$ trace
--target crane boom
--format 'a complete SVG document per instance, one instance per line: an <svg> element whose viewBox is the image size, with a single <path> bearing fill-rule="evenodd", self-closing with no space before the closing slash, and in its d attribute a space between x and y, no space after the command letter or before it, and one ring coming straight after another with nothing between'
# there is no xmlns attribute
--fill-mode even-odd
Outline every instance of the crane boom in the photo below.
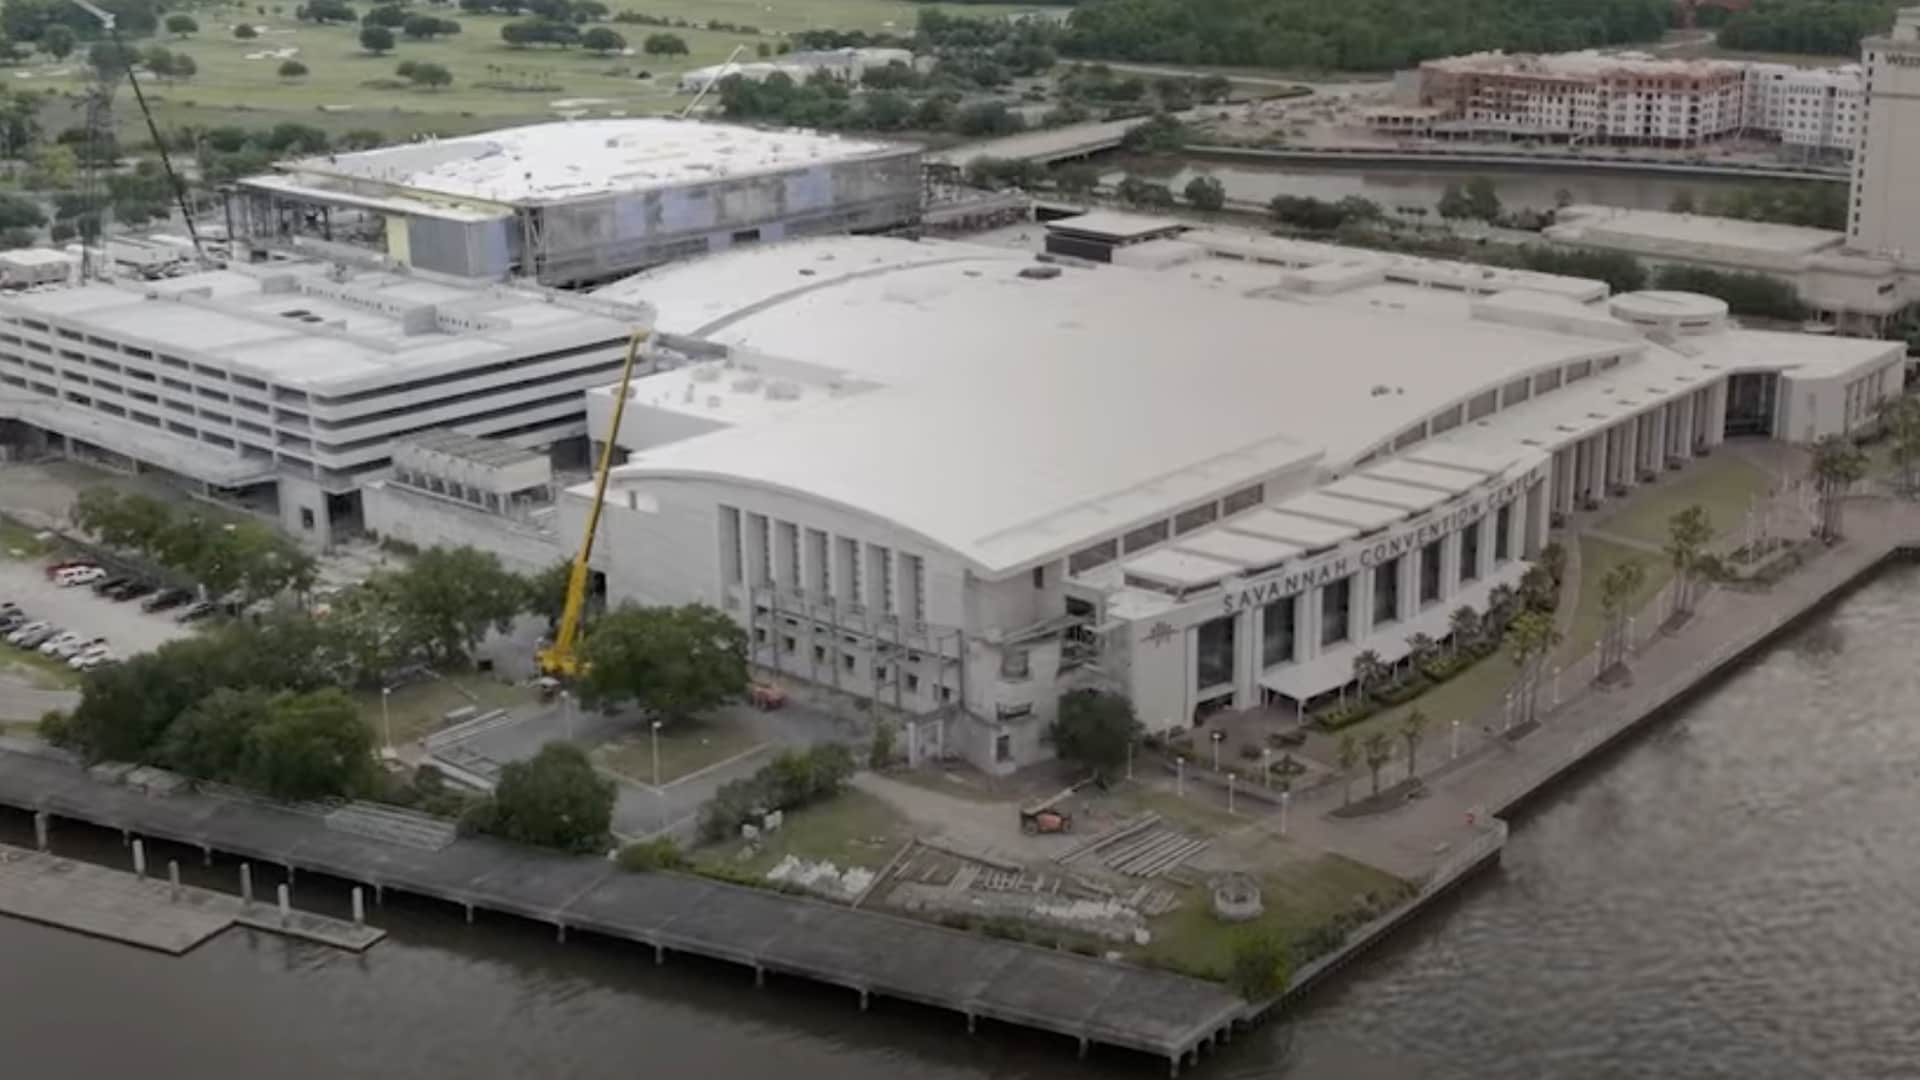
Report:
<svg viewBox="0 0 1920 1080"><path fill-rule="evenodd" d="M193 248L195 258L204 262L205 255L184 186L174 169L169 153L133 68L133 62L127 64L127 77L169 183L172 188ZM125 47L118 33L115 15L87 0L72 0L75 4L99 21L116 50L124 53Z"/></svg>
<svg viewBox="0 0 1920 1080"><path fill-rule="evenodd" d="M636 360L649 332L643 329L634 331L629 341L611 417L596 472L594 493L580 546L571 567L561 619L552 645L538 653L538 665L544 675L569 679L578 674L581 668L576 649L583 614L590 571L590 559L603 507L615 447L622 422Z"/></svg>

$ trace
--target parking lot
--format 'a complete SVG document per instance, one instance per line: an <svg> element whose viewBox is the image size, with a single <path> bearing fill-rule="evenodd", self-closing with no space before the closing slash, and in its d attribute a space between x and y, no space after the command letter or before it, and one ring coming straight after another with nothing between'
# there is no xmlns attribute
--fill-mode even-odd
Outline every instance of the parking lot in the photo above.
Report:
<svg viewBox="0 0 1920 1080"><path fill-rule="evenodd" d="M62 588L46 577L45 569L50 559L0 559L0 602L13 602L34 618L89 637L105 637L116 655L124 658L194 632L192 627L175 623L172 612L143 613L138 599L118 602L96 595L90 587Z"/></svg>

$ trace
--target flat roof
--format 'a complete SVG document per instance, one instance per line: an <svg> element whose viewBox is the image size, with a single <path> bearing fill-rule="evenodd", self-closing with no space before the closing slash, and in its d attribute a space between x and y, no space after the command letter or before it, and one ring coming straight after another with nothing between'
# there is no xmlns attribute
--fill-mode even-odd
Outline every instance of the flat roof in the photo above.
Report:
<svg viewBox="0 0 1920 1080"><path fill-rule="evenodd" d="M548 456L501 440L480 438L449 429L437 429L405 436L395 442L450 456L471 464L491 468L500 468L528 462L548 460Z"/></svg>
<svg viewBox="0 0 1920 1080"><path fill-rule="evenodd" d="M1447 500L1452 495L1431 488L1394 482L1371 475L1352 475L1320 487L1320 491L1329 495L1381 504L1412 513L1423 511Z"/></svg>
<svg viewBox="0 0 1920 1080"><path fill-rule="evenodd" d="M1210 528L1205 530L1177 537L1170 543L1174 549L1236 564L1241 568L1271 565L1299 554L1303 550L1296 545L1221 528Z"/></svg>
<svg viewBox="0 0 1920 1080"><path fill-rule="evenodd" d="M280 171L304 176L374 182L414 191L503 204L540 203L618 192L649 191L887 154L915 152L911 145L800 130L777 130L659 117L636 117L544 123L358 152L298 159L280 164Z"/></svg>
<svg viewBox="0 0 1920 1080"><path fill-rule="evenodd" d="M639 296L661 306L664 326L698 324L710 341L840 369L884 387L770 420L639 452L619 473L622 485L698 476L804 493L885 519L974 560L985 571L1010 571L1056 551L1265 477L1359 456L1445 406L1526 374L1622 350L1622 345L1504 325L1245 297L1240 290L1127 267L1063 267L1046 279L1024 276L1034 258L1004 249L877 238L836 238L758 259L706 260L649 274L597 294ZM928 457L896 447L955 447L940 456L939 484L928 484ZM682 319L666 297L690 293L698 316ZM1349 518L1373 519L1354 503Z"/></svg>
<svg viewBox="0 0 1920 1080"><path fill-rule="evenodd" d="M1146 554L1128 559L1121 566L1126 574L1148 578L1182 588L1189 588L1207 585L1237 573L1242 568L1237 563L1218 560L1169 548L1161 548Z"/></svg>
<svg viewBox="0 0 1920 1080"><path fill-rule="evenodd" d="M1048 232L1064 232L1123 242L1137 240L1182 230L1188 224L1178 219L1163 218L1106 210L1096 210L1047 222L1043 225Z"/></svg>
<svg viewBox="0 0 1920 1080"><path fill-rule="evenodd" d="M1610 237L1671 251L1689 246L1772 256L1807 256L1842 244L1846 234L1832 230L1654 210L1636 210L1579 203L1556 211L1555 222L1548 230L1550 237L1600 244Z"/></svg>
<svg viewBox="0 0 1920 1080"><path fill-rule="evenodd" d="M1218 528L1279 540L1294 545L1303 552L1329 547L1358 535L1360 529L1288 513L1274 507L1267 507L1233 519Z"/></svg>
<svg viewBox="0 0 1920 1080"><path fill-rule="evenodd" d="M222 363L283 386L339 393L476 367L521 356L621 339L651 319L644 307L578 299L547 290L452 279L416 271L350 268L321 261L286 261L255 265L241 264L156 281L94 280L73 287L0 296L0 312L48 318L122 342Z"/></svg>
<svg viewBox="0 0 1920 1080"><path fill-rule="evenodd" d="M1406 510L1329 494L1326 488L1322 487L1286 499L1274 505L1274 509L1284 514L1297 515L1349 526L1362 531L1384 527L1410 515Z"/></svg>

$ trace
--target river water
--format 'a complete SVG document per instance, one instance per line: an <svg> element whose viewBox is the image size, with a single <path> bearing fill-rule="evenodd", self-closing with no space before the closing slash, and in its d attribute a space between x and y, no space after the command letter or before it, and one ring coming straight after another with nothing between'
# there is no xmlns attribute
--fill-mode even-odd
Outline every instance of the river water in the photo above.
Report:
<svg viewBox="0 0 1920 1080"><path fill-rule="evenodd" d="M1264 204L1279 194L1334 200L1351 195L1365 196L1391 211L1410 206L1433 210L1448 184L1460 184L1476 174L1490 177L1506 210L1548 210L1567 201L1648 210L1668 210L1683 192L1701 207L1711 194L1735 188L1785 182L1746 177L1674 176L1604 172L1578 173L1500 169L1373 166L1365 169L1326 167L1305 164L1265 165L1175 159L1135 158L1108 155L1100 159L1103 183L1112 184L1130 174L1169 185L1177 194L1193 176L1210 175L1220 179L1230 201Z"/></svg>
<svg viewBox="0 0 1920 1080"><path fill-rule="evenodd" d="M1352 969L1293 1020L1245 1036L1186 1075L1364 1080L1632 1077L1829 1078L1913 1077L1920 1066L1912 977L1920 957L1920 743L1919 702L1920 569L1899 569L1875 582L1667 722L1574 781L1519 822L1503 864ZM369 1078L829 1077L846 1080L1165 1075L1160 1063L1109 1051L1077 1063L1067 1040L986 1027L970 1040L957 1019L888 1002L861 1016L850 993L776 980L758 992L741 970L676 958L656 970L648 953L581 939L557 946L546 929L484 919L472 928L437 905L392 903L375 914L393 935L362 958L234 931L179 960L0 918L0 1075L12 1080L61 1080L107 1076ZM124 859L118 842L69 826L55 836L62 851ZM319 907L339 900L302 879L302 902ZM7 816L0 839L25 840L21 818Z"/></svg>

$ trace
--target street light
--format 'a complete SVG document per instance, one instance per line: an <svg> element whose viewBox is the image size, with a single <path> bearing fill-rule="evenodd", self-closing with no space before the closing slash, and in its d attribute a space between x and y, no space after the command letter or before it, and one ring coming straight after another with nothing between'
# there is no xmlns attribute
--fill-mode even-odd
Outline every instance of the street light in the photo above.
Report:
<svg viewBox="0 0 1920 1080"><path fill-rule="evenodd" d="M1133 743L1131 735L1126 744L1125 773L1126 779L1131 782L1134 778L1133 765Z"/></svg>
<svg viewBox="0 0 1920 1080"><path fill-rule="evenodd" d="M1212 746L1212 768L1216 773L1220 771L1220 764L1219 759L1220 747L1225 737L1224 731L1214 730L1210 735Z"/></svg>
<svg viewBox="0 0 1920 1080"><path fill-rule="evenodd" d="M1460 752L1460 721L1456 716L1451 722L1451 758L1457 759Z"/></svg>
<svg viewBox="0 0 1920 1080"><path fill-rule="evenodd" d="M1280 832L1283 837L1288 834L1288 813L1291 795L1290 786L1283 786L1281 793Z"/></svg>
<svg viewBox="0 0 1920 1080"><path fill-rule="evenodd" d="M1234 801L1236 782L1236 773L1229 772L1227 775L1227 811L1230 816L1235 814L1234 805Z"/></svg>
<svg viewBox="0 0 1920 1080"><path fill-rule="evenodd" d="M563 718L565 737L568 742L573 741L573 715L572 711L573 701L570 690L562 689L560 693L562 704Z"/></svg>
<svg viewBox="0 0 1920 1080"><path fill-rule="evenodd" d="M390 753L393 749L393 744L390 715L389 701L392 687L383 685L381 692L383 728L386 748Z"/></svg>
<svg viewBox="0 0 1920 1080"><path fill-rule="evenodd" d="M656 789L660 789L659 735L662 723L658 720L651 722L652 767L653 785Z"/></svg>
<svg viewBox="0 0 1920 1080"><path fill-rule="evenodd" d="M1263 786L1269 789L1271 788L1271 746L1261 748Z"/></svg>
<svg viewBox="0 0 1920 1080"><path fill-rule="evenodd" d="M1176 756L1176 793L1178 797L1184 797L1184 768L1185 760L1184 756Z"/></svg>

